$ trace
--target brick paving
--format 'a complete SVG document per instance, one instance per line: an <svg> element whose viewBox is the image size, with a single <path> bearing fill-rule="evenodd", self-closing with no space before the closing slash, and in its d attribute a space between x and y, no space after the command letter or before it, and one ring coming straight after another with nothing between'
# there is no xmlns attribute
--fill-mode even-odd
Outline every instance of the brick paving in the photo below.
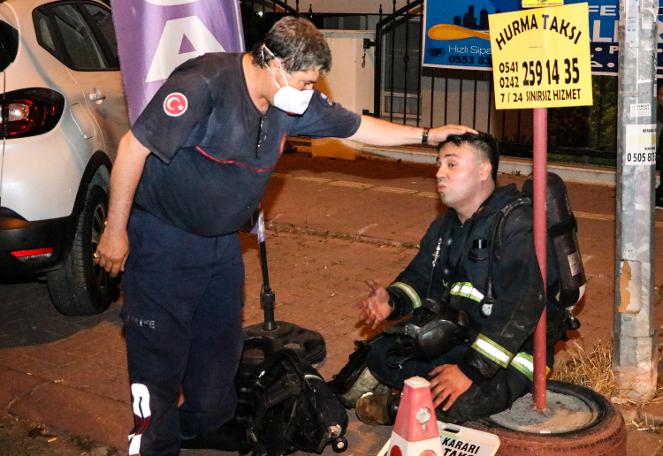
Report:
<svg viewBox="0 0 663 456"><path fill-rule="evenodd" d="M264 204L268 225L268 251L271 284L276 293L276 318L321 331L327 342L328 357L319 370L327 379L342 366L353 347L353 341L367 336L358 325L355 303L368 292L364 279L376 279L386 283L408 263L422 234L441 208L436 197L432 166L395 164L379 161L344 162L296 156L286 156L273 179ZM131 425L125 355L117 302L99 317L63 317L51 306L45 283L37 281L0 284L3 317L0 321L0 403L7 413L32 420L124 450ZM588 277L588 298L579 315L583 325L573 342L588 347L611 338L613 297L614 233L614 188L574 184L569 186L572 205L579 214L580 240ZM244 319L247 326L262 320L258 297L261 278L255 241L250 235L241 235L247 272ZM390 427L368 427L352 418L348 436L350 447L346 454L374 455L389 435ZM639 432L630 426L629 455L655 455L661 440L658 434ZM656 245L663 246L663 212L657 211ZM663 284L663 255L658 255L655 284ZM663 417L663 406L650 405L647 410L652 420ZM218 455L218 451L182 451L187 456ZM500 182L523 181L520 176L502 175ZM624 409L628 420L634 417L632 410ZM655 311L660 313L660 296Z"/></svg>

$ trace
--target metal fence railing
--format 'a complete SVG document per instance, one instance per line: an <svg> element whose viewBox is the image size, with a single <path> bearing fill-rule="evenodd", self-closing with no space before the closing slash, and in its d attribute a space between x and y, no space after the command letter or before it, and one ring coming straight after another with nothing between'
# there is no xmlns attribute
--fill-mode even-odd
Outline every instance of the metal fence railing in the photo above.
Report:
<svg viewBox="0 0 663 456"><path fill-rule="evenodd" d="M421 67L423 12L423 0L411 0L398 9L395 0L385 10L381 4L376 14L322 14L312 11L310 5L307 11L301 12L298 0L283 1L267 0L241 0L241 4L245 28L245 41L248 48L265 34L274 21L286 14L304 14L320 28L376 29L375 48L374 115L392 121L406 124L431 126L448 123L462 123L477 129L490 132L499 139L506 155L531 156L533 127L531 110L495 110L493 100L492 73L488 71L471 71L459 69L425 68ZM599 163L610 165L615 163L616 151L617 91L617 78L612 76L593 76L594 105L589 107L549 109L549 153L553 159Z"/></svg>
<svg viewBox="0 0 663 456"><path fill-rule="evenodd" d="M533 127L531 110L495 110L493 100L492 73L488 71L470 71L458 69L425 68L421 66L423 11L423 0L414 0L396 10L396 1L392 0L391 13L381 17L376 27L375 114L393 121L416 125L432 126L443 123L462 123L493 134L500 140L507 155L531 156ZM594 105L590 107L549 109L549 151L554 159L614 164L616 147L617 97L617 78L609 76L593 76Z"/></svg>

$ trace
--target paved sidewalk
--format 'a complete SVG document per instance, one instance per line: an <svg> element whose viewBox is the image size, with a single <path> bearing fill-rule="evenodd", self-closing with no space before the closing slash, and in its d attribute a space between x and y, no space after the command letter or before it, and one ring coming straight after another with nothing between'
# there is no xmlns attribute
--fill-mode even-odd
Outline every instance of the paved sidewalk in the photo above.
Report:
<svg viewBox="0 0 663 456"><path fill-rule="evenodd" d="M389 282L410 260L421 235L441 209L435 190L432 167L372 161L346 162L286 155L272 181L264 205L269 228L267 244L271 284L276 293L276 317L321 331L327 341L328 356L320 371L327 379L343 365L356 339L366 337L358 325L355 303L367 294L365 278ZM131 425L124 343L122 338L118 303L100 316L81 318L62 317L52 308L44 283L30 282L0 285L3 318L0 322L0 403L9 414L34 420L124 450ZM614 188L574 184L569 186L571 201L579 220L581 247L588 275L587 300L579 315L583 325L573 342L590 349L599 340L608 341L612 333L614 242ZM263 319L258 299L261 279L255 239L245 234L242 238L247 275L244 319L247 326ZM389 435L390 427L367 427L352 418L347 455L375 455ZM629 428L629 455L654 455L661 442L658 434L639 432ZM663 249L663 211L657 211L656 245ZM655 284L663 284L663 254L657 257ZM217 455L212 451L184 451L185 456ZM663 322L660 295L655 309L658 323ZM499 182L522 181L520 176L502 175ZM651 408L653 417L663 416Z"/></svg>

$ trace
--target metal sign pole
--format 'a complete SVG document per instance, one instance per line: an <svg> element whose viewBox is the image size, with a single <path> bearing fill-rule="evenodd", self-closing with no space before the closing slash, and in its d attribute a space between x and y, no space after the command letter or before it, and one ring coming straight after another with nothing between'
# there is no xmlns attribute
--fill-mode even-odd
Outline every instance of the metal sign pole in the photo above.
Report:
<svg viewBox="0 0 663 456"><path fill-rule="evenodd" d="M654 225L653 208L656 143L656 65L658 0L620 0L619 45L619 95L618 100L616 228L615 289L615 313L613 347L613 369L621 396L644 401L654 396L656 389L657 365L657 344L653 321L653 293Z"/></svg>
<svg viewBox="0 0 663 456"><path fill-rule="evenodd" d="M547 172L547 108L592 105L591 63L589 49L588 4L582 3L562 6L562 0L530 0L522 4L532 8L514 12L489 15L496 109L517 109L530 108L534 109L533 186L534 212L534 239L536 252L544 286L546 281L547 213L546 206ZM546 392L546 313L545 308L534 333L534 397L536 410L547 409ZM569 35L560 35L558 27L560 23L572 25L573 34Z"/></svg>
<svg viewBox="0 0 663 456"><path fill-rule="evenodd" d="M535 108L533 112L534 120L533 125L534 129L533 160L533 185L534 239L536 254L545 290L547 273L546 264L547 259L546 245L547 241L546 216L547 162L547 108ZM546 309L544 308L534 334L534 402L537 410L543 410L547 407L546 394Z"/></svg>

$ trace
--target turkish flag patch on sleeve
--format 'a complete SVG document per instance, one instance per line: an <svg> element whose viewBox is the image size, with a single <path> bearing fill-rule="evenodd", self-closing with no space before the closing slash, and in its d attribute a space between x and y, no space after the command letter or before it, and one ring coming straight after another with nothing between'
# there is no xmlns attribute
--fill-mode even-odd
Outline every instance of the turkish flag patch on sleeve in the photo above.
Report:
<svg viewBox="0 0 663 456"><path fill-rule="evenodd" d="M169 116L174 117L178 117L184 114L188 107L188 101L185 95L181 93L177 92L172 92L165 97L163 104L163 109L165 113Z"/></svg>

